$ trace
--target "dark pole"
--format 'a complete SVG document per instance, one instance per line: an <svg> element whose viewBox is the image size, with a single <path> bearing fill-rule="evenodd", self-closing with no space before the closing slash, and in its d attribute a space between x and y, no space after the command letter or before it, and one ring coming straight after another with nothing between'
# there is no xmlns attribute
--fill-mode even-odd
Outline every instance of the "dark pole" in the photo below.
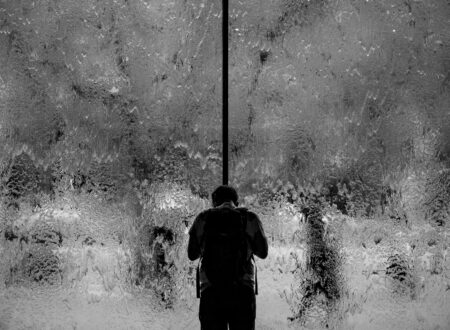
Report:
<svg viewBox="0 0 450 330"><path fill-rule="evenodd" d="M223 96L223 112L222 125L223 157L223 184L227 185L229 180L228 155L228 23L229 11L228 0L223 0L222 41L223 45L223 49L222 53L223 57L222 66L222 78L223 86L222 90Z"/></svg>

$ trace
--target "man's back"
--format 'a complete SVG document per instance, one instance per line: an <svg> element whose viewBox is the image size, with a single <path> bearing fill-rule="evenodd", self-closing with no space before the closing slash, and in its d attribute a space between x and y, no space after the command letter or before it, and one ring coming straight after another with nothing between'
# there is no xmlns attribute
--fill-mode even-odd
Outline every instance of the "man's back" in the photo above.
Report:
<svg viewBox="0 0 450 330"><path fill-rule="evenodd" d="M234 188L226 186L220 186L213 194L213 203L215 207L199 214L195 220L189 232L188 256L190 260L195 260L201 257L200 278L200 287L201 291L199 316L201 321L202 329L227 329L227 324L232 329L254 329L254 324L256 312L256 302L254 289L255 279L255 270L252 260L253 254L264 259L268 254L268 245L261 222L256 214L245 209L236 207L237 201L237 193L234 199L218 202L214 200L214 194L222 188L226 190ZM226 278L231 279L225 287L221 281L215 282L213 272L220 273ZM213 264L215 269L212 273L208 271L209 263ZM233 253L235 253L234 263L239 271L233 270ZM224 246L220 247L223 242Z"/></svg>
<svg viewBox="0 0 450 330"><path fill-rule="evenodd" d="M244 275L247 271L249 258L248 253L246 231L246 220L242 213L231 207L212 208L206 215L203 235L201 237L200 245L202 249L202 269L205 273L208 280L212 285L219 287L228 287L242 280Z"/></svg>

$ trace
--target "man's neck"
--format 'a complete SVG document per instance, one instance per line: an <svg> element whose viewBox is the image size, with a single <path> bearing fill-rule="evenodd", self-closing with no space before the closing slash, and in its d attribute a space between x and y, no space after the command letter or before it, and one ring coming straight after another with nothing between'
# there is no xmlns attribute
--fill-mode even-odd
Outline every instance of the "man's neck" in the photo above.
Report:
<svg viewBox="0 0 450 330"><path fill-rule="evenodd" d="M215 207L219 208L226 207L230 207L234 208L236 207L234 203L231 201L227 201Z"/></svg>

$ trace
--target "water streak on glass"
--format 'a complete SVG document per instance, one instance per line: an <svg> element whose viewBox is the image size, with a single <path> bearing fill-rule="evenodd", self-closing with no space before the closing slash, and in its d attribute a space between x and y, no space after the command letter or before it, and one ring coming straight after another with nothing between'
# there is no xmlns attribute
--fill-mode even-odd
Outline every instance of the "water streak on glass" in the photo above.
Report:
<svg viewBox="0 0 450 330"><path fill-rule="evenodd" d="M195 296L195 264L188 261L186 253L188 230L197 214L210 206L210 192L222 182L222 0L34 0L0 0L0 329L199 329L198 302ZM450 260L449 256L450 170L450 120L449 35L450 8L447 1L347 0L229 0L229 182L238 188L241 205L259 214L270 242L269 256L258 263L257 329L449 329Z"/></svg>
<svg viewBox="0 0 450 330"><path fill-rule="evenodd" d="M193 277L185 252L186 229L197 214L208 206L207 198L214 187L221 183L222 167L221 133L222 83L221 2L216 0L181 1L139 0L26 1L2 0L0 4L0 172L1 181L0 238L0 329L19 329L166 328L195 320L194 312L183 319L163 317L164 311L175 304L193 300L190 283Z"/></svg>
<svg viewBox="0 0 450 330"><path fill-rule="evenodd" d="M291 288L284 291L291 310L290 320L303 329L337 328L342 329L394 329L445 328L449 326L448 309L448 244L449 192L449 131L450 127L448 69L450 9L446 1L388 1L306 0L244 1L232 0L230 7L230 180L245 195L246 201L264 215L263 222L274 242L291 248L293 280ZM306 207L312 212L307 220L299 212Z"/></svg>

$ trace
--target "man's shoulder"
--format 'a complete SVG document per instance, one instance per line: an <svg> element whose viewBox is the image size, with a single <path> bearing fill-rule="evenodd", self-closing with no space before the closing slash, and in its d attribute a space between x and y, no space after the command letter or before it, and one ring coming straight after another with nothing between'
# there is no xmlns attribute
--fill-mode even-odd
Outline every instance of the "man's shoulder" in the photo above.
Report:
<svg viewBox="0 0 450 330"><path fill-rule="evenodd" d="M246 215L248 220L252 221L255 220L259 220L259 218L256 213L255 213L244 207L240 207L235 209L239 211L239 212Z"/></svg>
<svg viewBox="0 0 450 330"><path fill-rule="evenodd" d="M210 212L210 208L199 213L196 217L189 231L189 235L190 234L196 233L197 235L201 233L203 229L203 225L205 220Z"/></svg>
<svg viewBox="0 0 450 330"><path fill-rule="evenodd" d="M194 222L195 225L195 223L199 224L200 222L204 222L205 220L206 219L211 215L212 209L206 209L208 210L201 211L197 216Z"/></svg>
<svg viewBox="0 0 450 330"><path fill-rule="evenodd" d="M213 217L217 215L217 213L225 212L224 208L210 208L208 209L203 211L198 214L195 222L203 222L210 217ZM241 215L245 215L247 217L247 221L259 221L259 218L256 213L255 213L244 207L237 207L232 209L235 211L238 211Z"/></svg>
<svg viewBox="0 0 450 330"><path fill-rule="evenodd" d="M212 209L210 208L211 209L207 209L202 211L198 214L197 218L203 218L207 216L209 214L210 214Z"/></svg>

